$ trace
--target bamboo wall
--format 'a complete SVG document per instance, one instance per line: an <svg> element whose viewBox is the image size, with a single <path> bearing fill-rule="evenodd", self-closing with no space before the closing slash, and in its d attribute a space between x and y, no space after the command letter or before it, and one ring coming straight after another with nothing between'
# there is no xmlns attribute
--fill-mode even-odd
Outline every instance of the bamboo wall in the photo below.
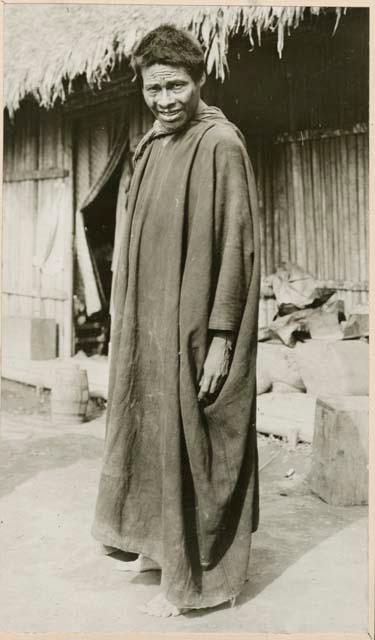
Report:
<svg viewBox="0 0 375 640"><path fill-rule="evenodd" d="M338 289L338 297L344 300L348 312L354 305L368 302L368 134L360 128L358 133L333 131L311 134L302 141L290 136L270 142L252 141L249 151L256 170L261 218L262 260L262 274L269 275L285 261L291 261L303 267L322 283ZM275 311L274 301L264 301L262 308L262 322L267 322Z"/></svg>
<svg viewBox="0 0 375 640"><path fill-rule="evenodd" d="M5 121L4 146L3 233L2 312L4 316L42 317L55 319L58 325L60 355L70 353L71 304L69 267L72 233L70 221L72 189L69 162L67 131L58 111L44 112L27 103L16 115L14 124ZM54 251L54 269L44 272L35 263L46 243L55 214L59 220L57 228L58 236Z"/></svg>
<svg viewBox="0 0 375 640"><path fill-rule="evenodd" d="M27 101L16 114L13 124L5 118L4 145L3 229L2 238L2 316L53 318L57 321L59 338L59 355L70 356L74 347L72 308L74 262L73 257L74 212L102 171L119 128L127 115L122 104L92 110L88 118L86 110L81 110L81 116L66 117L57 109L48 112L39 108ZM51 220L55 214L59 215L59 232L65 237L58 244L58 254L55 258L61 267L54 273L41 270L35 263L36 257L48 238ZM133 100L130 137L134 147L142 132L150 126L150 116L140 108L140 96Z"/></svg>

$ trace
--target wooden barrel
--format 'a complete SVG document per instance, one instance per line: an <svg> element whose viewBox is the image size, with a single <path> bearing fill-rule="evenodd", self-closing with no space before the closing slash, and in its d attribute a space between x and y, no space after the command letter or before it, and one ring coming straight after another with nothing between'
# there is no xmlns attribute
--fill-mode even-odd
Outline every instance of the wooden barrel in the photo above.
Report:
<svg viewBox="0 0 375 640"><path fill-rule="evenodd" d="M85 417L87 409L89 397L88 379L86 370L81 368L76 364L70 364L56 368L51 389L51 408L53 419L63 422L82 422Z"/></svg>

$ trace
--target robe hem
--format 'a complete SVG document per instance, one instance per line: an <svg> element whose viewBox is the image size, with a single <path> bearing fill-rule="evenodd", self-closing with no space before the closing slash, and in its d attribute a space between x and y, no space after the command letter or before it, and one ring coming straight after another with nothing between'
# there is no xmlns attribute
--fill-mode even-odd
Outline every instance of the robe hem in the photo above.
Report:
<svg viewBox="0 0 375 640"><path fill-rule="evenodd" d="M163 566L161 558L150 548L141 544L134 544L131 542L126 542L124 538L121 540L99 531L98 527L94 525L91 531L93 538L97 541L105 545L114 547L122 551L147 556L160 565L162 572ZM232 601L237 598L243 588L241 588L236 593L223 596L218 596L211 599L208 598L203 602L195 604L190 603L186 604L172 594L167 590L164 594L168 601L175 606L183 611L182 614L191 610L200 609L213 608L222 604ZM250 579L246 576L242 586Z"/></svg>
<svg viewBox="0 0 375 640"><path fill-rule="evenodd" d="M98 527L94 525L91 531L93 538L105 545L114 547L119 550L140 555L143 555L150 558L162 567L162 560L159 554L155 553L155 549L143 544L134 544L126 538L120 539L104 533L100 531Z"/></svg>

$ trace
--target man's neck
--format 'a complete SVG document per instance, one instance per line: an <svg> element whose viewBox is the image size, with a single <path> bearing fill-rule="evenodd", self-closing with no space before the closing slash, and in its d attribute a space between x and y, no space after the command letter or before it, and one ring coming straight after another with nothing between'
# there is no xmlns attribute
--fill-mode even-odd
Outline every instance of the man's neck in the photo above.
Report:
<svg viewBox="0 0 375 640"><path fill-rule="evenodd" d="M203 111L207 108L207 104L200 98L197 108L195 112L195 115L197 115Z"/></svg>

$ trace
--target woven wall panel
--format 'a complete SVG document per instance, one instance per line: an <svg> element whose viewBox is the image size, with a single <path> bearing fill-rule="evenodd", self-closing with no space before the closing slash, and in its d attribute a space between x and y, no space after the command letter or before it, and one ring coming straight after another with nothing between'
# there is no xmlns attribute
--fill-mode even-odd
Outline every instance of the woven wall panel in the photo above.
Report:
<svg viewBox="0 0 375 640"><path fill-rule="evenodd" d="M2 260L3 264L2 281L2 314L7 315L33 316L38 315L55 319L59 324L60 332L63 333L64 305L64 287L63 268L53 273L41 275L34 263L34 258L47 230L47 225L57 211L65 215L67 188L66 180L60 179L35 180L24 179L3 183ZM16 113L14 126L6 126L4 145L4 171L8 173L20 173L38 169L64 168L63 127L61 116L56 110L49 112L37 109L32 104L27 103ZM62 253L65 249L65 240L58 244Z"/></svg>
<svg viewBox="0 0 375 640"><path fill-rule="evenodd" d="M368 273L368 133L353 134L301 141L275 144L254 140L248 147L256 171L261 218L262 262L262 273L269 276L283 261L292 260L321 280L345 281L354 285L362 283L363 293L358 292L341 294L353 303L368 298L367 290Z"/></svg>

